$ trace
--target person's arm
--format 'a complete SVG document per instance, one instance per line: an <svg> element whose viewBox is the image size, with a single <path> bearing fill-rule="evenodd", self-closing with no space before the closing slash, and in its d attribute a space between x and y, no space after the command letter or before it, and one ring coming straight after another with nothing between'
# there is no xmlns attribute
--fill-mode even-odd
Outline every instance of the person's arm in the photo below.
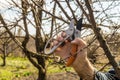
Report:
<svg viewBox="0 0 120 80"><path fill-rule="evenodd" d="M87 49L85 47L87 46L86 42L79 38L77 38L71 42L67 41L66 39L65 44L65 45L61 47L61 46L55 50L55 55L59 56L63 59L67 58L67 57L71 56L71 46L74 45L72 44L77 45L77 51L79 51L76 56L74 61L71 65L71 67L73 67L75 71L76 71L80 78L82 78L82 80L115 80L115 78L110 74L106 74L101 72L97 72L93 66L90 62L87 57ZM61 41L63 40L63 37L59 36L61 37L59 37L55 40L53 44L56 45ZM69 58L65 61L67 62L67 61Z"/></svg>

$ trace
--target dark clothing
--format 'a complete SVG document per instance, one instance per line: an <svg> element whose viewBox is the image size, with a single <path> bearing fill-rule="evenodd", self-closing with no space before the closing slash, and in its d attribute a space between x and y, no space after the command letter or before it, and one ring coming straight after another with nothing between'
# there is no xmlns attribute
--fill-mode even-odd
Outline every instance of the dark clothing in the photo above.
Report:
<svg viewBox="0 0 120 80"><path fill-rule="evenodd" d="M116 78L114 73L113 75L114 71L113 70L113 73L107 72L108 73L96 72L95 79L96 80L116 80L120 80L120 79L118 79L117 76Z"/></svg>
<svg viewBox="0 0 120 80"><path fill-rule="evenodd" d="M98 73L96 70L95 79L93 80L120 80L120 77L119 79L115 76L115 72L114 69L110 69L107 73L103 73L98 71ZM119 64L120 66L120 63Z"/></svg>
<svg viewBox="0 0 120 80"><path fill-rule="evenodd" d="M106 73L98 72L100 71L95 71L95 79L93 80L120 80L120 79L118 79L115 75L115 71L112 69ZM82 79L81 79L79 80L84 80Z"/></svg>

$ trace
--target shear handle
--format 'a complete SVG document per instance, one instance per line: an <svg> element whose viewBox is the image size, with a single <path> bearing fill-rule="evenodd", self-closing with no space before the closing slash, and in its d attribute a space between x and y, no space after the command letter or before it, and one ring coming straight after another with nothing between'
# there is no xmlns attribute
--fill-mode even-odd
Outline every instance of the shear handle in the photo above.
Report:
<svg viewBox="0 0 120 80"><path fill-rule="evenodd" d="M59 42L58 45L56 45L49 49L51 50L48 52L47 53L46 49L48 45L52 40L53 38L50 39L46 44L44 49L44 53L47 54L51 54L61 45L63 45L61 44L65 42L64 41L68 39L73 40L71 36L73 36L75 30L74 25L74 20L72 19L70 23L70 24L69 28L65 31L66 35L66 36L63 41Z"/></svg>
<svg viewBox="0 0 120 80"><path fill-rule="evenodd" d="M49 52L48 53L45 49L47 48L47 46L52 39L52 38L49 40L45 46L44 53L47 54L51 54L62 44L65 40L69 38L69 35L67 35L64 39L64 40L60 42L56 45L51 48Z"/></svg>

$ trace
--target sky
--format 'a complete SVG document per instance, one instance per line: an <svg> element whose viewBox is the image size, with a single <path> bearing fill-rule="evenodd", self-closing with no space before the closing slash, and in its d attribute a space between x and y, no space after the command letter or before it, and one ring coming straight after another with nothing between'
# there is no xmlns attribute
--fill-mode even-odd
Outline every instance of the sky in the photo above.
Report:
<svg viewBox="0 0 120 80"><path fill-rule="evenodd" d="M8 22L12 20L13 21L14 21L19 17L21 16L17 10L19 9L15 8L12 8L14 7L7 2L10 2L10 0L0 0L0 12L4 18L4 20L5 18ZM102 17L106 15L104 14L108 14L111 15L116 13L120 13L120 7L119 9L120 6L117 7L111 10L106 11L108 12L102 13L97 14L99 13L95 13L95 17L99 15L100 14L101 14L103 15L99 17ZM112 4L112 2L112 0L111 1L111 2L103 2L105 1L101 2L102 4L103 9L104 8L107 8L108 6L108 5ZM94 8L99 11L99 10L103 10L100 8L101 5L98 1L98 3L93 5L93 9ZM30 25L29 26L29 31L31 34L35 34L35 28ZM48 1L47 4L47 6L45 6L47 10L50 10L52 7L49 1L48 0L46 1ZM46 24L44 27L45 31L48 31L49 29L49 27L47 26L45 26L50 24L45 22L43 23ZM115 17L116 18L113 18L111 19L115 21L113 22L119 23L120 19ZM110 23L112 23L108 21L110 20L106 21L104 24L108 25L106 24ZM13 0L15 1L19 4L20 4L19 0ZM31 16L29 16L29 19L32 21L33 20ZM113 5L118 5L116 4L120 3L120 0L116 0L119 2ZM62 13L58 13L56 14L62 15ZM95 21L99 23L99 20L97 20ZM72 8L74 9L76 7L73 6ZM116 14L118 15L114 15L116 16L120 16L120 15ZM71 0L71 4L72 6L72 2ZM22 22L19 23L22 24ZM113 7L112 5L111 8ZM107 31L107 28L106 29Z"/></svg>

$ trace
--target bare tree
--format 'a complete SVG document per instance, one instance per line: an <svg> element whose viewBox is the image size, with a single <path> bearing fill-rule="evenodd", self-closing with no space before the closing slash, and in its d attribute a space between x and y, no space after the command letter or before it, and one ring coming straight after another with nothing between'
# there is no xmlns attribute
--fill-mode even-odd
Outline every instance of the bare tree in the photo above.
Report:
<svg viewBox="0 0 120 80"><path fill-rule="evenodd" d="M46 73L45 68L45 64L44 57L42 57L41 52L42 52L41 49L41 43L42 45L45 43L41 42L42 39L40 38L42 38L40 34L41 34L40 31L40 27L41 25L39 21L40 20L42 16L38 18L39 17L37 17L40 12L41 11L37 12L37 16L36 14L36 10L38 9L34 9L35 11L34 13L33 11L34 19L35 19L36 35L35 39L36 43L36 47L37 53L32 52L27 49L27 47L26 47L29 40L30 35L29 34L27 20L27 14L28 14L27 10L29 5L27 1L21 0L21 5L23 6L18 8L22 9L22 17L25 34L24 40L22 42L16 38L14 34L12 33L8 27L10 26L4 21L4 20L2 16L3 15L0 15L0 19L2 24L3 24L4 28L6 29L10 36L13 40L23 51L26 55L30 61L38 70L39 71L38 80L45 80ZM13 2L16 6L20 6L18 5L17 5L13 0ZM16 22L16 25L18 25L18 22ZM33 59L34 58L36 59Z"/></svg>
<svg viewBox="0 0 120 80"><path fill-rule="evenodd" d="M93 11L88 0L85 0L86 7L88 8L89 14L90 23L92 24L92 28L100 44L100 45L103 49L105 53L108 58L111 65L112 65L116 72L118 77L120 78L120 70L119 66L115 60L106 42L106 41L100 33L100 31L101 30L97 29L96 23L94 18Z"/></svg>
<svg viewBox="0 0 120 80"><path fill-rule="evenodd" d="M118 19L119 21L119 12L111 13L111 14L108 12L120 6L120 2L111 1L108 5L104 7L104 3L99 1L91 1L89 4L89 0L82 1L76 0L71 0L73 1L68 0L62 1L64 0L48 0L50 1L44 0L22 0L19 2L18 3L13 0L10 0L12 1L7 3L12 4L12 7L9 7L10 10L14 6L13 11L14 9L17 11L18 15L17 14L18 17L13 20L6 20L2 14L0 16L0 20L9 35L12 39L23 51L31 63L37 68L39 72L38 76L38 80L45 80L46 75L45 58L46 57L43 53L43 49L46 42L53 34L53 32L57 32L62 29L65 29L69 23L72 18L74 18L76 24L77 20L81 17L82 14L83 18L83 23L82 34L81 38L86 38L89 36L94 36L91 38L97 40L99 43L100 44L96 47L96 51L98 49L97 47L99 47L103 48L105 54L108 58L110 63L115 69L115 70L119 77L120 75L120 68L119 68L117 63L114 58L112 53L109 47L111 41L110 40L112 39L113 44L117 41L118 44L120 42L120 38L118 36L116 40L114 36L117 33L119 34L120 27L118 23L113 20ZM16 26L20 28L24 34L24 39L22 42L16 38L15 34L13 34L12 30L8 27L13 26L11 27L16 28ZM30 38L33 38L35 42L35 46L36 52L30 51L28 47L27 46ZM31 35L31 32L29 31L30 27L34 28L35 36ZM91 46L94 42L94 40L92 41L91 39L90 44Z"/></svg>
<svg viewBox="0 0 120 80"><path fill-rule="evenodd" d="M6 30L2 29L4 30L1 30L0 36L1 34L0 40L1 48L0 46L0 51L2 55L1 57L3 61L3 64L0 66L5 66L6 64L6 58L8 54L9 53L7 49L8 49L8 46L10 42L10 38L8 36L8 32L7 34Z"/></svg>

